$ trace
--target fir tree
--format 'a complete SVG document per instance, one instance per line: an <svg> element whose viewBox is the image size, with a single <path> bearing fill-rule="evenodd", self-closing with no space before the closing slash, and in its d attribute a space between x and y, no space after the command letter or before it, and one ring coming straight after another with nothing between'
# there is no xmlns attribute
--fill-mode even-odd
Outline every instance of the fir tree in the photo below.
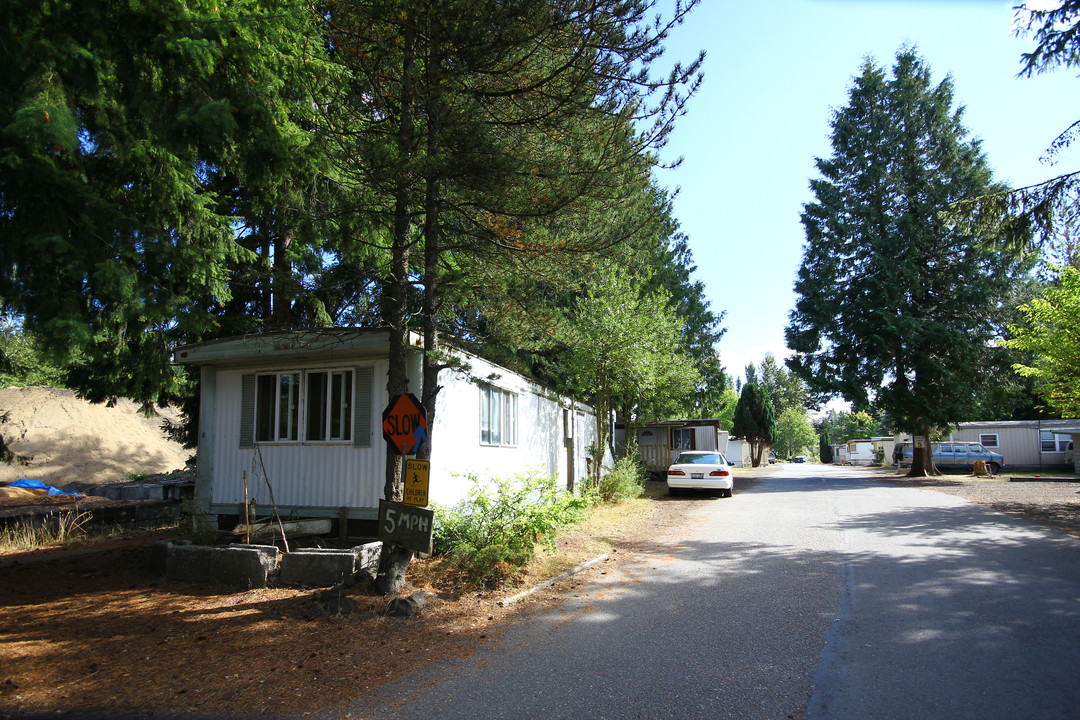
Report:
<svg viewBox="0 0 1080 720"><path fill-rule="evenodd" d="M929 69L912 49L900 49L891 76L868 59L851 88L848 105L835 111L832 123L832 156L816 161L821 176L810 183L816 199L804 207L802 218L807 241L795 288L799 297L785 335L794 355L787 363L821 396L841 395L861 410L873 404L902 428L920 437L964 419L976 406L976 398L992 380L986 370L995 351L991 342L1000 323L999 310L1018 265L1013 256L988 250L985 240L946 223L942 213L956 201L996 189L978 142L969 138L962 124L962 109L954 109L951 78L933 85ZM924 469L916 462L913 473Z"/></svg>

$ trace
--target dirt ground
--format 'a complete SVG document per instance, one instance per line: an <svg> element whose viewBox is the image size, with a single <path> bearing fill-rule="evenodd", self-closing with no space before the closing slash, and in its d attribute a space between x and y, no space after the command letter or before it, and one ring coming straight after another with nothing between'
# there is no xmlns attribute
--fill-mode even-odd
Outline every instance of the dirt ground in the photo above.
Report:
<svg viewBox="0 0 1080 720"><path fill-rule="evenodd" d="M420 589L430 593L429 605L407 621L383 617L389 599L352 592L355 609L349 615L330 616L317 602L318 590L276 588L236 592L163 580L150 575L148 543L163 535L137 535L102 546L75 546L0 557L0 717L205 717L236 718L290 716L336 708L383 682L435 658L467 655L521 614L556 602L574 587L648 546L657 529L677 523L689 499L667 500L660 484L652 483L649 499L606 509L583 526L560 537L557 555L545 557L514 587L498 592L462 592L430 561L416 562L410 570L407 594ZM915 481L870 471L867 478L955 494L1080 536L1080 483L978 480L963 475ZM608 560L506 608L498 601L602 553ZM759 481L764 469L739 475L735 494Z"/></svg>
<svg viewBox="0 0 1080 720"><path fill-rule="evenodd" d="M149 543L167 534L142 535L96 547L73 547L0 557L0 717L121 717L254 717L293 716L337 706L383 682L433 658L467 654L517 615L556 601L560 593L595 573L605 573L623 555L646 543L652 529L679 519L676 504L643 500L603 509L584 525L559 537L557 554L543 557L515 586L498 592L462 592L431 560L414 561L404 595L420 590L430 593L428 605L412 619L390 619L382 616L390 598L350 592L355 608L349 615L330 616L317 602L319 590L273 588L236 592L164 580L149 574ZM557 586L503 607L499 601L604 553L608 559Z"/></svg>
<svg viewBox="0 0 1080 720"><path fill-rule="evenodd" d="M141 413L137 404L121 398L114 405L96 404L80 399L70 390L45 387L0 387L0 455L5 449L15 457L14 463L0 463L0 486L25 477L59 487L96 484L119 481L132 474L160 474L183 468L192 451L171 440L161 428L164 421L178 421L178 415L174 409L159 409L159 415L148 417Z"/></svg>
<svg viewBox="0 0 1080 720"><path fill-rule="evenodd" d="M1080 482L1068 480L1065 475L1058 477L1032 474L1005 474L995 478L978 478L968 475L952 474L923 478L908 478L891 472L878 477L884 482L906 487L917 487L955 495L990 508L1080 537Z"/></svg>

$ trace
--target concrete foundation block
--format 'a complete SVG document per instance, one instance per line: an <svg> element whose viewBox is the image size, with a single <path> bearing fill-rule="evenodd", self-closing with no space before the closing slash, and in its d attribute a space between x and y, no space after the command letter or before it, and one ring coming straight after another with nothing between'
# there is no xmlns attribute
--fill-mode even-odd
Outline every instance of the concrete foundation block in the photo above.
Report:
<svg viewBox="0 0 1080 720"><path fill-rule="evenodd" d="M146 495L144 486L138 485L125 485L120 487L120 494L119 499L124 500L134 500L145 499Z"/></svg>
<svg viewBox="0 0 1080 720"><path fill-rule="evenodd" d="M282 554L280 564L280 581L282 585L318 587L333 586L352 576L356 568L356 554L349 550L306 550Z"/></svg>
<svg viewBox="0 0 1080 720"><path fill-rule="evenodd" d="M215 549L207 546L198 546L182 541L178 543L169 542L166 549L166 575L168 579L177 581L200 582L206 582L210 574L211 556Z"/></svg>
<svg viewBox="0 0 1080 720"><path fill-rule="evenodd" d="M115 485L102 485L95 488L93 494L112 500L116 500L120 499L121 491L121 486Z"/></svg>
<svg viewBox="0 0 1080 720"><path fill-rule="evenodd" d="M352 551L357 555L356 570L366 570L374 576L377 572L382 545L382 541L375 541L353 547Z"/></svg>
<svg viewBox="0 0 1080 720"><path fill-rule="evenodd" d="M215 549L210 556L209 575L208 580L213 584L246 589L267 586L269 576L276 568L276 551L273 555L255 547L243 547L229 546Z"/></svg>

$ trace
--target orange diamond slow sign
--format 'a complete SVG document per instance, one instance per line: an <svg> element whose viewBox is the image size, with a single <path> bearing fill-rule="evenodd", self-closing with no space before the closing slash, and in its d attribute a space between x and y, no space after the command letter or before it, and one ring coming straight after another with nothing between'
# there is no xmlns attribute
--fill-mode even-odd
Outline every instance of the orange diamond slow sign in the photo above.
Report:
<svg viewBox="0 0 1080 720"><path fill-rule="evenodd" d="M426 414L422 405L411 393L393 396L383 413L383 436L398 453L403 455L416 453L421 443L427 436Z"/></svg>

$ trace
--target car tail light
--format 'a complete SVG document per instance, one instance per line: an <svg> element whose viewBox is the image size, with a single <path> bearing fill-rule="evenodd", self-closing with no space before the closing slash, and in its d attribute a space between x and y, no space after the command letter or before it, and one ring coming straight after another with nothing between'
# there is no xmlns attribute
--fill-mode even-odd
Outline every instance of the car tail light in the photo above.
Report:
<svg viewBox="0 0 1080 720"><path fill-rule="evenodd" d="M715 470L710 472L710 476L721 476L721 477L730 475L729 471L725 470Z"/></svg>
<svg viewBox="0 0 1080 720"><path fill-rule="evenodd" d="M684 471L675 469L676 470L670 470L666 473L670 476L673 475L681 476L685 476L685 472Z"/></svg>

